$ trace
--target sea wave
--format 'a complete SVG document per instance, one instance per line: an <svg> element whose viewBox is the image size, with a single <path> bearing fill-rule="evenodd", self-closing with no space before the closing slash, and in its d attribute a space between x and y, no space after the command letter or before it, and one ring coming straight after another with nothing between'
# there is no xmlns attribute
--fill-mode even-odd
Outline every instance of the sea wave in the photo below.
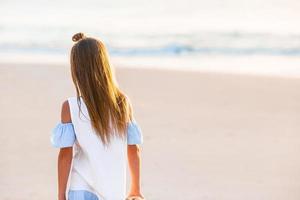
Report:
<svg viewBox="0 0 300 200"><path fill-rule="evenodd" d="M121 56L158 56L165 55L169 56L188 55L190 54L195 55L211 54L222 55L273 55L296 56L300 56L300 35L279 35L260 33L225 32L221 33L215 32L201 32L203 33L183 34L185 35L175 34L153 35L142 34L140 35L105 35L105 42L107 45L110 54ZM7 52L21 53L26 52L34 53L61 54L68 52L72 44L68 38L60 37L48 39L44 38L35 41L34 38L21 41L0 41L0 53Z"/></svg>

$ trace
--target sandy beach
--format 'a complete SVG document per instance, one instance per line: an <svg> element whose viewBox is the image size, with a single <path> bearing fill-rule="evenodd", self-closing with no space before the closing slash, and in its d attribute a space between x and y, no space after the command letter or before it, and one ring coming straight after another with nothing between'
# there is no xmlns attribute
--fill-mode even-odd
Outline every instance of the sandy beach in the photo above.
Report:
<svg viewBox="0 0 300 200"><path fill-rule="evenodd" d="M164 70L136 69L116 68L117 78L121 87L129 96L133 104L135 117L140 124L144 134L142 179L143 191L148 200L299 200L300 194L300 79L290 78L222 74L218 73L191 72ZM75 95L68 67L60 65L0 64L0 86L2 94L0 102L1 111L0 158L0 200L56 200L56 162L57 150L50 146L50 131L60 119L60 105L67 97Z"/></svg>

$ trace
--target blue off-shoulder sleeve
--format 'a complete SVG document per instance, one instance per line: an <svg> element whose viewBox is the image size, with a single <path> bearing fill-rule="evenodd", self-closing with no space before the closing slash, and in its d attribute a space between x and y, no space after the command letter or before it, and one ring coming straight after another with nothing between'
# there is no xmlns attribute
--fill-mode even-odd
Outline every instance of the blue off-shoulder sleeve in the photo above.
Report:
<svg viewBox="0 0 300 200"><path fill-rule="evenodd" d="M143 143L143 137L142 132L139 126L136 121L130 121L132 122L128 123L127 132L127 143L128 145L141 144Z"/></svg>
<svg viewBox="0 0 300 200"><path fill-rule="evenodd" d="M74 128L72 123L58 123L52 131L51 138L51 143L53 147L63 148L66 147L72 147L76 139Z"/></svg>

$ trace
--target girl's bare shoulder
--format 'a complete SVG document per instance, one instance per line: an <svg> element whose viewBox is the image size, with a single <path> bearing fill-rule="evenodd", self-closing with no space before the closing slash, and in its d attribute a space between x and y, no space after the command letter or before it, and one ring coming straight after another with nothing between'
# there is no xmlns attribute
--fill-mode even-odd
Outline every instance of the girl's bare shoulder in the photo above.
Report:
<svg viewBox="0 0 300 200"><path fill-rule="evenodd" d="M66 100L62 103L61 114L61 122L64 123L68 123L72 122L71 119L70 109L69 105L68 100Z"/></svg>

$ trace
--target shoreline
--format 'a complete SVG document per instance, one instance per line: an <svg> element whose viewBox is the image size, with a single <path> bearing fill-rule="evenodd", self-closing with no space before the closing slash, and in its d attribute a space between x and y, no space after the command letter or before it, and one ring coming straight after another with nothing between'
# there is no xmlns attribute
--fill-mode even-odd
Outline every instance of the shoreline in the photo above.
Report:
<svg viewBox="0 0 300 200"><path fill-rule="evenodd" d="M296 78L300 78L300 57L296 56L258 56L254 55L244 56L232 56L210 55L189 56L185 55L179 55L178 57L172 56L150 57L152 56L113 56L111 59L111 64L117 68L154 70L183 71L191 72L231 74L244 75L279 77ZM0 64L3 65L54 65L69 66L69 62L68 55L53 56L46 54L44 55L34 54L27 56L18 57L17 55L1 55ZM16 62L16 60L20 60L23 62Z"/></svg>

